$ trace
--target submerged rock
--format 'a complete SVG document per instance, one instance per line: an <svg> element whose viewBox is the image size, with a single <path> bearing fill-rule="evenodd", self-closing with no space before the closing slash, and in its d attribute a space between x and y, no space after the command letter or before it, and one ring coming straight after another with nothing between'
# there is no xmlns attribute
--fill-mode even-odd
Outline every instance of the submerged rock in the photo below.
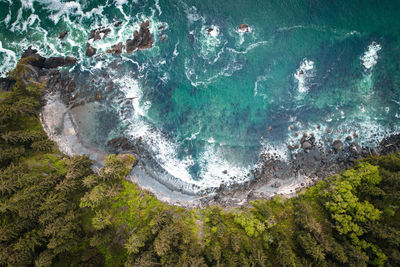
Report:
<svg viewBox="0 0 400 267"><path fill-rule="evenodd" d="M137 31L134 32L134 36L133 40L129 38L126 42L126 51L127 53L131 53L136 50L141 50L148 49L152 47L153 41L152 36L149 29L149 21L143 21L141 24L139 32Z"/></svg>
<svg viewBox="0 0 400 267"><path fill-rule="evenodd" d="M97 50L97 49L93 47L88 43L87 44L86 53L85 51L86 56L91 57L96 54Z"/></svg>
<svg viewBox="0 0 400 267"><path fill-rule="evenodd" d="M70 32L67 31L59 33L59 39L61 39L61 40L65 38L65 36Z"/></svg>

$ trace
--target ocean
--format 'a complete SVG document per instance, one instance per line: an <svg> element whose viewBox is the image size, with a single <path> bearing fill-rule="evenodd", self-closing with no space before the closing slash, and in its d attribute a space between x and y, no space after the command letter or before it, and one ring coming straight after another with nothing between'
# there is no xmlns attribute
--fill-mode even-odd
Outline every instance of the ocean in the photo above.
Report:
<svg viewBox="0 0 400 267"><path fill-rule="evenodd" d="M400 108L400 1L381 0L345 1L319 0L266 0L140 1L112 0L102 1L20 0L0 0L0 72L2 76L15 67L17 61L28 46L35 48L44 56L72 56L78 58L78 63L64 70L76 83L75 98L86 106L86 114L80 114L76 119L81 137L93 146L104 147L108 140L123 136L136 141L140 136L143 144L163 170L179 180L202 189L217 187L221 184L240 183L252 178L248 174L256 166L261 153L274 153L282 160L288 160L291 153L287 146L298 144L303 133L313 134L326 150L330 149L332 139L344 141L348 136L361 145L375 147L383 137L399 132ZM106 52L112 45L133 38L133 33L147 19L154 43L152 48L114 56ZM101 40L88 40L91 30L101 26L112 30ZM87 42L97 49L96 55L90 58L85 55ZM59 34L66 31L67 35L61 41ZM96 95L101 97L95 102L91 101Z"/></svg>

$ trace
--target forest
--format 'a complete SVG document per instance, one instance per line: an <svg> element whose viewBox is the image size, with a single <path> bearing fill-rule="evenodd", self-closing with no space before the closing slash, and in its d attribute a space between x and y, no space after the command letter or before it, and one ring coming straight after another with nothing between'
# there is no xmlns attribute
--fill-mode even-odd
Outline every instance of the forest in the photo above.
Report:
<svg viewBox="0 0 400 267"><path fill-rule="evenodd" d="M400 154L373 156L356 161L353 167L301 191L293 198L276 197L270 200L261 199L239 208L212 206L204 208L186 208L171 206L158 200L150 193L125 180L126 176L135 164L135 158L129 154L109 155L99 173L92 171L92 161L86 156L69 157L61 153L43 130L39 118L43 85L33 82L27 83L19 79L19 72L25 71L19 63L15 70L7 75L16 81L12 91L0 90L0 266L345 266L400 266Z"/></svg>

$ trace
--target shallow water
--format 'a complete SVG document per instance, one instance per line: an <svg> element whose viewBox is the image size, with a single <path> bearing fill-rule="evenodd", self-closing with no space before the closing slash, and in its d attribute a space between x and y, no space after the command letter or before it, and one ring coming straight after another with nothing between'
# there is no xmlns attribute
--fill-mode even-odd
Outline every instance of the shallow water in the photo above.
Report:
<svg viewBox="0 0 400 267"><path fill-rule="evenodd" d="M183 181L205 187L217 187L221 183L233 183L249 179L247 175L257 161L259 154L264 151L276 153L285 160L289 153L286 145L298 142L299 138L294 136L295 131L313 133L324 140L327 127L334 130L329 137L342 139L355 132L359 136L355 141L372 146L383 137L399 131L400 55L400 1L394 1L251 1L122 1L89 1L69 2L44 0L16 1L4 1L0 2L0 57L3 63L0 69L3 75L13 68L25 48L31 44L46 56L73 55L80 63L69 70L77 84L77 99L90 100L98 92L104 99L93 105L93 114L76 118L82 129L81 134L94 145L103 146L109 139L123 135L134 139L142 137L146 147L161 166L171 175ZM104 52L113 44L131 38L143 20L149 20L154 43L151 49L115 57ZM107 26L112 30L106 39L90 43L98 49L98 57L86 58L85 53L86 44L90 31L100 25ZM250 26L249 32L239 32L238 26L244 23ZM57 35L67 29L69 33L62 42ZM115 21L123 21L120 27L112 26Z"/></svg>

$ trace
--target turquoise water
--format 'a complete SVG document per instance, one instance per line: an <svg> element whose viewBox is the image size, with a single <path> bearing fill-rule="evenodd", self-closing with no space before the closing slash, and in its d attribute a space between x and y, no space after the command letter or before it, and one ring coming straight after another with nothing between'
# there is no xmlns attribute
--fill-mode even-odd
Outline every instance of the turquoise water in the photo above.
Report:
<svg viewBox="0 0 400 267"><path fill-rule="evenodd" d="M46 56L71 55L79 59L79 64L70 69L70 74L76 78L78 98L87 100L97 92L106 98L100 102L101 113L96 117L98 128L83 132L93 144L102 145L111 138L123 135L135 139L141 136L154 157L167 172L184 181L206 187L245 180L262 152L276 153L284 160L290 155L286 145L297 143L300 137L294 135L295 131L313 133L328 146L326 128L333 129L329 137L342 139L356 132L359 136L356 141L365 145L374 145L383 137L398 131L400 96L400 1L302 1L298 0L264 1L122 1L6 1L0 2L0 57L3 63L0 70L3 74L15 66L16 61L28 45L32 45ZM113 44L130 39L143 20L149 20L154 43L151 49L114 57L104 52ZM85 57L86 43L91 29L101 25L113 29L106 39L91 44L98 49L98 57L90 58ZM238 25L249 24L250 32L239 32ZM58 38L58 34L66 29L70 32L62 42ZM116 21L123 21L118 29L112 25ZM132 101L125 98L135 97Z"/></svg>

